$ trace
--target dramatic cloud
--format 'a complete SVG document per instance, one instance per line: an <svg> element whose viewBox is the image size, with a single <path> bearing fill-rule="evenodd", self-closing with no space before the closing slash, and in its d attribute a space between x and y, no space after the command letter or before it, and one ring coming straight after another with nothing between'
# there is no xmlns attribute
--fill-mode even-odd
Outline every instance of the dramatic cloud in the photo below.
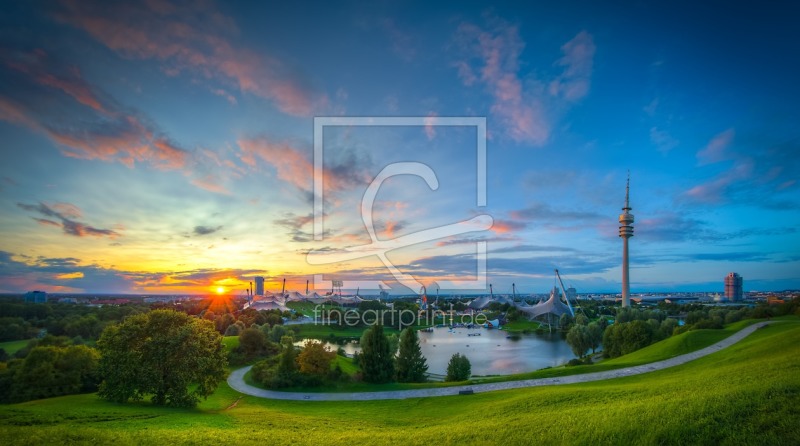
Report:
<svg viewBox="0 0 800 446"><path fill-rule="evenodd" d="M70 157L120 162L130 167L137 163L146 163L162 170L183 169L187 164L188 153L173 143L156 126L134 111L125 109L87 83L76 67L62 64L40 49L32 52L3 52L4 63L0 64L0 77L4 86L0 88L0 119L27 127L48 137L60 147L63 154Z"/></svg>
<svg viewBox="0 0 800 446"><path fill-rule="evenodd" d="M520 75L520 60L525 44L520 37L518 28L495 18L486 30L469 23L462 23L456 32L455 41L465 55L465 59L456 61L455 66L463 83L470 86L479 82L485 86L493 98L491 111L500 121L509 137L518 142L542 145L547 142L555 117L549 113L548 106L552 103L559 109L588 95L595 48L591 34L583 31L561 47L563 56L554 64L564 70L551 80L545 92L544 81L533 78L525 78Z"/></svg>
<svg viewBox="0 0 800 446"><path fill-rule="evenodd" d="M0 292L18 292L35 289L51 292L84 292L90 290L104 292L129 292L133 284L125 273L91 264L82 264L77 258L55 258L16 256L20 259L15 259L11 252L0 251Z"/></svg>
<svg viewBox="0 0 800 446"><path fill-rule="evenodd" d="M311 151L302 151L288 142L275 142L263 137L261 138L240 139L237 144L241 149L240 160L255 171L259 168L258 161L263 161L271 165L275 168L278 178L303 190L311 190L313 183L313 164L306 153ZM326 191L336 191L346 189L358 184L366 184L365 166L370 161L360 159L352 152L344 152L338 161L323 167L324 186Z"/></svg>
<svg viewBox="0 0 800 446"><path fill-rule="evenodd" d="M152 290L162 292L202 292L213 284L222 284L228 287L243 287L254 276L259 275L270 278L265 270L253 269L199 269L162 272L148 272L126 271L85 263L76 258L55 258L16 256L8 252L0 251L0 292L19 292L23 290L40 289L50 292L83 292L87 291L115 293Z"/></svg>
<svg viewBox="0 0 800 446"><path fill-rule="evenodd" d="M477 60L459 61L457 65L462 82L468 86L480 81L486 86L494 100L490 111L499 118L512 140L542 145L548 140L550 130L541 101L523 91L522 79L518 76L520 55L525 45L520 39L517 27L502 23L489 30L484 30L475 25L464 23L459 26L456 38L466 53L475 56Z"/></svg>
<svg viewBox="0 0 800 446"><path fill-rule="evenodd" d="M17 203L17 206L26 211L35 212L46 217L51 217L57 219L58 221L36 218L34 220L46 225L61 227L66 234L80 237L89 236L114 238L120 236L119 232L109 229L102 229L93 227L73 219L80 216L79 210L73 205L62 206L61 211L57 210L59 206L55 205L49 206L42 203L35 205L21 203Z"/></svg>
<svg viewBox="0 0 800 446"><path fill-rule="evenodd" d="M227 86L237 87L240 91L273 101L282 112L297 116L310 116L316 104L323 105L328 101L324 96L315 100L309 88L300 81L302 77L293 69L275 58L236 45L238 30L232 19L214 10L214 5L209 2L174 2L164 1L121 3L64 0L56 15L57 19L82 30L104 45L126 57L134 59L153 59L162 62L166 73L174 75L183 72L188 72L197 77L220 82ZM235 103L235 98L218 86L210 86L209 91Z"/></svg>

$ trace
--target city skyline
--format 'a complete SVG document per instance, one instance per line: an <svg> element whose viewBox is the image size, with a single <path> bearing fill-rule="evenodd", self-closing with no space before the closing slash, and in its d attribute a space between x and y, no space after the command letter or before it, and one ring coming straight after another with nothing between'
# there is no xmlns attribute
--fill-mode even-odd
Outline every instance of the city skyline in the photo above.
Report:
<svg viewBox="0 0 800 446"><path fill-rule="evenodd" d="M787 2L769 5L717 2L602 6L587 1L519 8L510 3L455 8L420 3L319 5L259 5L242 2L178 2L156 0L122 4L71 1L7 2L0 9L0 128L3 162L0 168L0 293L32 291L107 293L243 293L258 275L265 278L264 289L302 291L315 273L337 280L384 281L397 293L417 292L399 286L376 256L327 265L308 265L307 252L336 253L371 242L360 209L367 187L383 168L397 162L424 162L439 180L435 190L411 174L388 179L378 193L372 215L377 236L383 241L489 214L493 227L408 246L388 253L393 265L429 286L439 281L468 279L476 275L476 243L487 243L487 279L497 293L545 294L552 286L555 267L579 293L621 291L622 240L618 236L618 215L625 202L625 180L630 170L630 205L636 212L635 234L630 240L630 291L723 291L725 275L734 271L743 276L745 291L800 289L800 204L796 174L800 165L800 89L796 82L800 29L793 23L799 8ZM324 131L324 231L314 240L314 117L423 117L429 125L400 127L335 126ZM475 130L465 127L435 125L437 118L486 117L486 205L476 204Z"/></svg>

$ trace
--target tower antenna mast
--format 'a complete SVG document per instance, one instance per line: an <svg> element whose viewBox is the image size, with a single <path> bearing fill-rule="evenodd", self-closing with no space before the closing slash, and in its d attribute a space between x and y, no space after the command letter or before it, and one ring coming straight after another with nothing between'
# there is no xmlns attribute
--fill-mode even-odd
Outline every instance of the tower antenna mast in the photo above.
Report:
<svg viewBox="0 0 800 446"><path fill-rule="evenodd" d="M629 198L630 172L628 171L626 186L625 206L622 208L623 212L619 216L619 237L623 239L622 287L622 307L628 307L630 304L630 289L629 266L629 256L628 239L633 236L634 229L633 225L634 221L634 215L630 213L631 210Z"/></svg>

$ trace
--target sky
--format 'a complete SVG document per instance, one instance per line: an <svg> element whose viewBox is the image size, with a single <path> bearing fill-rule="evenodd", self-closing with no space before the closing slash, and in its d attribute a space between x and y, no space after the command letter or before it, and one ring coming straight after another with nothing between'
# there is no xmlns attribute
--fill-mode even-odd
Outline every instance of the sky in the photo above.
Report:
<svg viewBox="0 0 800 446"><path fill-rule="evenodd" d="M374 295L378 283L396 293L417 293L422 285L446 293L508 292L545 293L554 285L554 268L579 292L620 292L622 243L617 233L628 173L635 228L630 243L632 292L723 291L723 276L732 271L743 275L745 291L800 289L800 184L800 84L800 7L794 2L594 2L457 2L233 2L159 0L122 2L66 1L2 1L0 22L0 292L181 294L217 292L242 296L255 275L266 277L267 289L305 291L307 279L322 294L337 279Z"/></svg>

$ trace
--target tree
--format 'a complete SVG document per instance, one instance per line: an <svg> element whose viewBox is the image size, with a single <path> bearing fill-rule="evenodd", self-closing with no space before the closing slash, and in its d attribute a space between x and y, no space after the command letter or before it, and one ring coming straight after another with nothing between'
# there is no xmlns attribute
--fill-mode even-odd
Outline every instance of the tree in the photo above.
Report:
<svg viewBox="0 0 800 446"><path fill-rule="evenodd" d="M400 337L399 354L396 361L397 380L400 382L425 382L426 378L425 374L428 369L426 358L422 355L416 330L409 328L405 328L401 333Z"/></svg>
<svg viewBox="0 0 800 446"><path fill-rule="evenodd" d="M560 316L559 321L559 327L563 330L567 330L572 326L574 322L574 318L568 314L566 313L565 313Z"/></svg>
<svg viewBox="0 0 800 446"><path fill-rule="evenodd" d="M236 322L235 317L229 313L225 313L216 317L214 322L216 329L219 333L225 333L228 327Z"/></svg>
<svg viewBox="0 0 800 446"><path fill-rule="evenodd" d="M0 397L0 402L15 402L83 392L95 391L99 382L97 371L99 355L95 349L82 345L65 347L51 346L38 346L33 348L24 360L17 360L10 362L0 385L3 394Z"/></svg>
<svg viewBox="0 0 800 446"><path fill-rule="evenodd" d="M596 349L602 344L604 330L598 322L591 322L588 326L589 336L591 341L591 345L592 353L595 353Z"/></svg>
<svg viewBox="0 0 800 446"><path fill-rule="evenodd" d="M185 314L169 310L156 310L130 317L121 323L107 327L97 344L101 354L100 370L103 381L98 395L106 399L119 402L142 400L146 395L151 395L153 404L181 407L189 407L211 394L225 375L226 358L223 349L222 338L209 321L193 318Z"/></svg>
<svg viewBox="0 0 800 446"><path fill-rule="evenodd" d="M279 347L275 344L269 341L267 337L262 330L251 327L243 330L239 337L239 345L234 350L242 355L246 361L258 356L267 355L273 355L279 353Z"/></svg>
<svg viewBox="0 0 800 446"><path fill-rule="evenodd" d="M289 334L289 332L284 326L280 325L275 325L271 327L267 325L262 326L262 330L265 334L269 333L268 334L269 339L273 342L279 343L283 337Z"/></svg>
<svg viewBox="0 0 800 446"><path fill-rule="evenodd" d="M237 321L233 324L228 326L224 333L224 336L239 336L244 329L246 328L243 322Z"/></svg>
<svg viewBox="0 0 800 446"><path fill-rule="evenodd" d="M280 387L285 387L292 384L297 370L296 356L297 356L293 342L295 342L291 336L284 336L281 340L281 342L283 349L278 365L277 372L277 377L281 382Z"/></svg>
<svg viewBox="0 0 800 446"><path fill-rule="evenodd" d="M391 381L394 377L394 358L390 348L389 342L383 331L383 326L379 324L375 324L368 329L361 338L362 353L360 357L360 362L363 374L364 381L372 383L386 383Z"/></svg>
<svg viewBox="0 0 800 446"><path fill-rule="evenodd" d="M337 353L327 351L323 343L317 341L309 340L305 343L304 348L297 358L297 362L301 373L312 375L321 378L327 375L330 371L330 365Z"/></svg>
<svg viewBox="0 0 800 446"><path fill-rule="evenodd" d="M447 367L447 373L445 381L463 381L469 379L471 372L471 365L467 357L456 353L451 358Z"/></svg>
<svg viewBox="0 0 800 446"><path fill-rule="evenodd" d="M592 341L588 326L577 324L572 326L567 334L566 339L567 342L577 357L583 358L587 350L592 347Z"/></svg>
<svg viewBox="0 0 800 446"><path fill-rule="evenodd" d="M649 345L653 342L654 338L653 330L650 324L642 320L635 320L631 322L613 324L606 329L603 338L604 356L608 358L612 358L627 354Z"/></svg>

